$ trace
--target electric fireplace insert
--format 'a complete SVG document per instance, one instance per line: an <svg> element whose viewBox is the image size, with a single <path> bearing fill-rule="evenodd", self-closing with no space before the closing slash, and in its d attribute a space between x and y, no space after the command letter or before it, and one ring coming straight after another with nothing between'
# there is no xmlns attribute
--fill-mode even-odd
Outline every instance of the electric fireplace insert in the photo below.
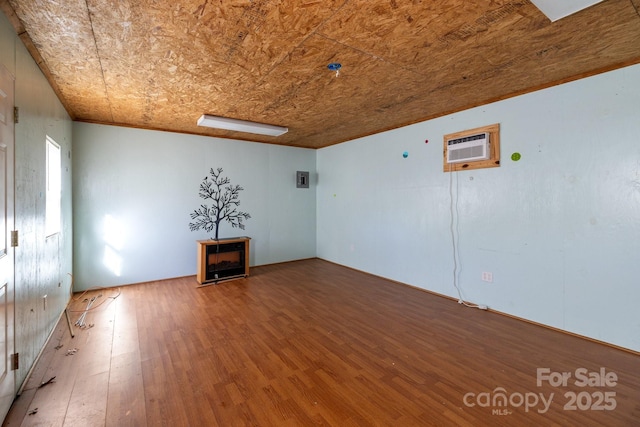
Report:
<svg viewBox="0 0 640 427"><path fill-rule="evenodd" d="M200 284L211 283L216 283L220 281L246 277L249 275L249 237L240 237L238 238L211 240L205 240L197 241L198 245L198 264L197 279Z"/></svg>

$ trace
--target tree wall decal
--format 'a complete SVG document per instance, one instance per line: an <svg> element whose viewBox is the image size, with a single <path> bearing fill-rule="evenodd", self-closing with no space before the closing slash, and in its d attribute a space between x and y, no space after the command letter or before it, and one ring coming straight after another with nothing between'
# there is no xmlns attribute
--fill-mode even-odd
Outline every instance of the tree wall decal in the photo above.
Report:
<svg viewBox="0 0 640 427"><path fill-rule="evenodd" d="M219 225L224 220L230 223L233 228L246 229L242 221L251 218L249 213L238 211L237 208L240 204L239 197L239 192L244 189L238 185L231 185L228 177L222 177L223 168L218 168L215 170L211 167L209 175L205 177L200 185L199 196L206 200L211 200L213 203L209 206L203 203L199 208L194 210L190 215L193 222L189 223L189 227L192 232L202 228L208 232L210 232L215 229L215 235L214 239L218 240Z"/></svg>

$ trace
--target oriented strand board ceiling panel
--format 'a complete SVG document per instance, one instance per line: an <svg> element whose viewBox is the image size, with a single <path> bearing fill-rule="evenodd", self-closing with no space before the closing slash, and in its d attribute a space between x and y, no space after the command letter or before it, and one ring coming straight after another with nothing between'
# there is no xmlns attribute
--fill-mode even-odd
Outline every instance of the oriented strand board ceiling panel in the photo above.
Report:
<svg viewBox="0 0 640 427"><path fill-rule="evenodd" d="M182 0L178 2L151 0L0 0L1 6L43 70L72 117L77 120L314 148L327 146L612 69L640 62L640 0L606 0L552 23L530 0L405 0ZM289 127L289 132L276 138L196 126L202 113ZM342 64L339 77L326 66L334 61Z"/></svg>
<svg viewBox="0 0 640 427"><path fill-rule="evenodd" d="M105 84L114 100L114 121L120 123L141 124L145 126L160 127L162 123L175 122L175 126L194 124L199 115L196 111L223 116L238 97L242 97L279 63L314 28L331 14L337 2L315 2L294 10L281 5L276 1L251 2L247 1L188 3L147 1L118 2L117 9L109 2L89 1L98 49L104 69Z"/></svg>
<svg viewBox="0 0 640 427"><path fill-rule="evenodd" d="M488 11L486 2L419 2L373 2L362 0L349 2L333 18L320 28L320 32L327 37L389 61L400 67L408 68L421 73L430 73L435 69L440 69L448 65L453 57L469 58L469 52L486 39L492 39L504 30L513 31L513 26L520 26L523 19L539 19L538 25L544 25L546 19L527 1L493 1L494 6Z"/></svg>
<svg viewBox="0 0 640 427"><path fill-rule="evenodd" d="M382 126L389 128L393 126L388 120L386 109L379 106L393 105L403 98L412 97L412 86L417 80L426 85L427 80L411 71L400 68L355 49L339 44L320 36L311 36L281 64L280 73L272 73L245 100L229 112L234 116L254 117L263 112L267 122L274 122L282 110L287 110L291 121L289 133L295 133L304 140L305 145L316 148L327 145L328 141L342 138L345 132L358 136L361 126ZM343 65L339 75L326 67L337 57Z"/></svg>
<svg viewBox="0 0 640 427"><path fill-rule="evenodd" d="M543 87L550 81L560 81L575 72L586 73L595 68L603 68L612 62L612 54L621 62L628 57L638 57L640 44L635 43L613 49L617 39L627 37L629 27L639 37L638 17L609 1L603 13L596 16L583 14L575 18L572 26L568 21L550 25L547 18L527 1L506 1L488 11L474 2L466 3L458 9L441 9L425 11L419 4L407 2L395 9L390 5L383 9L364 1L349 3L330 21L320 28L320 32L362 52L368 52L398 70L412 70L415 75L399 84L404 90L398 90L395 104L379 100L378 109L385 112L384 117L375 120L383 128L392 123L411 123L519 93L525 92L532 87ZM387 14L384 20L367 19L377 14ZM367 110L361 120L376 116ZM589 31L574 31L574 26L591 29ZM388 37L394 31L401 33L402 37ZM414 21L427 23L421 26L412 25ZM350 66L343 61L346 70Z"/></svg>
<svg viewBox="0 0 640 427"><path fill-rule="evenodd" d="M112 121L109 98L104 83L99 55L97 51L85 0L67 0L60 2L30 0L11 3L16 13L23 23L26 31L39 51L64 99L62 101L74 117L91 116L93 120L108 122Z"/></svg>

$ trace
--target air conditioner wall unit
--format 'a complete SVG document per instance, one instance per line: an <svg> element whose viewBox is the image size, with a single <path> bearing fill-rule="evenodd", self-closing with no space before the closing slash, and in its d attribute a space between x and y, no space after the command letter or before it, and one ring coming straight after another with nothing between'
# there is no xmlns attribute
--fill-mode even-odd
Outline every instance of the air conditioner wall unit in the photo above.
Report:
<svg viewBox="0 0 640 427"><path fill-rule="evenodd" d="M478 134L468 135L463 137L447 140L447 152L446 163L457 163L481 160L486 160L490 158L490 134L487 132L483 132Z"/></svg>

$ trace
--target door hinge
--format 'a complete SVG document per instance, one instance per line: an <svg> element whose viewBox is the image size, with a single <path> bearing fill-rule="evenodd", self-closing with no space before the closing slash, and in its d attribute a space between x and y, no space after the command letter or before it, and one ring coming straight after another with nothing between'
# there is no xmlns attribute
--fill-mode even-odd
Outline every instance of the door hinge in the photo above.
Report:
<svg viewBox="0 0 640 427"><path fill-rule="evenodd" d="M19 123L19 107L15 106L14 107L14 123Z"/></svg>
<svg viewBox="0 0 640 427"><path fill-rule="evenodd" d="M15 353L11 355L11 370L15 370L19 369L19 353Z"/></svg>
<svg viewBox="0 0 640 427"><path fill-rule="evenodd" d="M18 247L19 243L19 239L18 232L17 230L13 230L12 232L11 230L11 247Z"/></svg>

